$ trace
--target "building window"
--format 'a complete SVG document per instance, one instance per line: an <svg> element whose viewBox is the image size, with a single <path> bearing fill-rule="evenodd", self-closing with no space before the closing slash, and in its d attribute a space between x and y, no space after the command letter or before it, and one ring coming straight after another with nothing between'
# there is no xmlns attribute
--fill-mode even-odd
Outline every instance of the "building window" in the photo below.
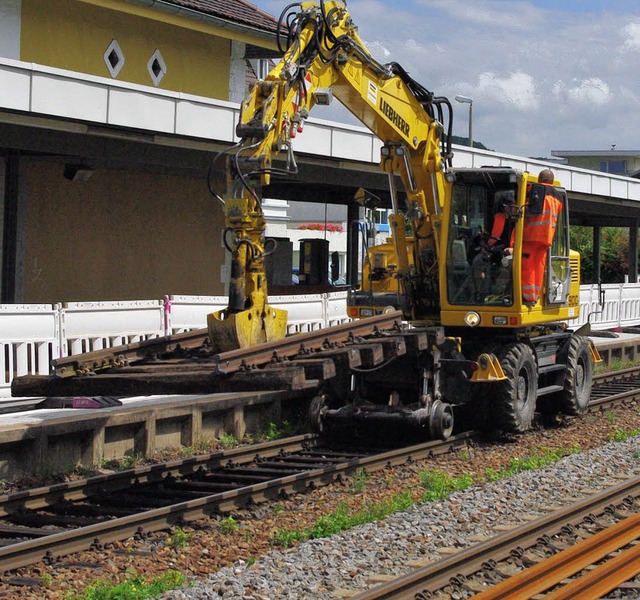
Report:
<svg viewBox="0 0 640 600"><path fill-rule="evenodd" d="M124 65L125 61L124 53L122 51L116 39L114 39L109 45L104 54L104 61L112 77L116 79Z"/></svg>
<svg viewBox="0 0 640 600"><path fill-rule="evenodd" d="M375 227L378 232L389 232L388 215L389 211L386 209L374 208L376 209L367 209L368 212L367 217L369 221L374 223Z"/></svg>
<svg viewBox="0 0 640 600"><path fill-rule="evenodd" d="M158 86L165 75L167 71L166 64L159 50L156 50L148 61L147 68L153 82L156 87Z"/></svg>
<svg viewBox="0 0 640 600"><path fill-rule="evenodd" d="M626 160L605 160L600 162L599 170L604 172L621 175L625 175L627 173L626 164Z"/></svg>

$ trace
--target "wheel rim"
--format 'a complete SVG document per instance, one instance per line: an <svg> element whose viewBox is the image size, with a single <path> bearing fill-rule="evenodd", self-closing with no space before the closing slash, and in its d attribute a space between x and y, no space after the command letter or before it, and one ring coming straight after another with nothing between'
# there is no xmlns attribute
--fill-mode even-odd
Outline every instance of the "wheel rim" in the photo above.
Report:
<svg viewBox="0 0 640 600"><path fill-rule="evenodd" d="M431 439L446 439L452 434L454 420L452 406L437 399L433 406L429 424Z"/></svg>
<svg viewBox="0 0 640 600"><path fill-rule="evenodd" d="M579 360L576 366L575 379L576 389L580 392L584 391L585 385L585 366L583 360Z"/></svg>
<svg viewBox="0 0 640 600"><path fill-rule="evenodd" d="M518 377L516 387L516 399L518 408L524 407L527 397L527 387L528 389L526 373L521 372Z"/></svg>

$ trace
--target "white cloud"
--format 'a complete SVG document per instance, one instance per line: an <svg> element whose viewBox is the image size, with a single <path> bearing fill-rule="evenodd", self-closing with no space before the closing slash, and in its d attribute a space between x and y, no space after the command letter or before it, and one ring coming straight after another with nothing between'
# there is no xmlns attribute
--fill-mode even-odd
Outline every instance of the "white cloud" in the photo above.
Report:
<svg viewBox="0 0 640 600"><path fill-rule="evenodd" d="M535 84L534 78L529 74L522 72L513 73L506 77L500 77L495 74L490 72L486 72L481 74L478 78L477 88L478 92L478 97L488 100L495 100L502 104L510 106L520 111L524 111L537 110L539 106L539 101L536 95Z"/></svg>
<svg viewBox="0 0 640 600"><path fill-rule="evenodd" d="M382 62L398 61L414 79L437 95L450 97L454 106L454 135L466 135L467 121L465 108L452 100L459 93L473 98L474 139L495 150L528 156L548 156L552 149L608 149L613 142L619 147L638 148L637 128L631 126L640 119L636 113L640 104L640 79L637 74L638 53L640 49L640 16L636 0L625 2L603 1L589 13L576 2L557 3L557 8L548 8L549 3L536 0L408 0L347 0L351 15L374 58Z"/></svg>
<svg viewBox="0 0 640 600"><path fill-rule="evenodd" d="M640 50L640 22L634 22L628 24L623 28L622 32L625 39L623 44L624 48L631 50Z"/></svg>
<svg viewBox="0 0 640 600"><path fill-rule="evenodd" d="M568 85L561 81L556 82L553 87L554 96L558 99L564 100L573 103L580 103L600 105L604 105L612 101L612 94L609 85L601 79L596 77L593 77L588 79L580 81L574 81L572 85Z"/></svg>

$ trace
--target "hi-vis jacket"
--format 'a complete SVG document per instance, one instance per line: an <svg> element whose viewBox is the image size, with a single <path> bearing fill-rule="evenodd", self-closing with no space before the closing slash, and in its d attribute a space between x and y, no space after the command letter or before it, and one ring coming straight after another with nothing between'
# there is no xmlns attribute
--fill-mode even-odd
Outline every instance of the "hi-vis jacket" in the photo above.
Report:
<svg viewBox="0 0 640 600"><path fill-rule="evenodd" d="M550 247L552 244L559 215L562 209L562 203L553 193L552 188L545 195L543 203L543 211L539 214L531 214L525 213L523 243L534 243L543 245Z"/></svg>

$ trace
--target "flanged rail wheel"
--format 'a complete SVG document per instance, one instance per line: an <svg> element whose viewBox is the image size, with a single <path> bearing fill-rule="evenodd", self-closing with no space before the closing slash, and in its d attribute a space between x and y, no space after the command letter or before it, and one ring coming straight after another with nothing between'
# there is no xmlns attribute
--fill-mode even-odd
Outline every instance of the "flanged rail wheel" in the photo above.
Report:
<svg viewBox="0 0 640 600"><path fill-rule="evenodd" d="M453 430L454 422L453 410L450 404L443 402L439 400L435 400L432 406L429 421L430 439L436 439L447 440L451 435Z"/></svg>
<svg viewBox="0 0 640 600"><path fill-rule="evenodd" d="M495 394L492 412L500 428L509 432L524 432L530 428L535 411L538 383L536 362L532 348L524 343L515 343L509 345L501 352L500 361L503 370L508 379L495 384Z"/></svg>

